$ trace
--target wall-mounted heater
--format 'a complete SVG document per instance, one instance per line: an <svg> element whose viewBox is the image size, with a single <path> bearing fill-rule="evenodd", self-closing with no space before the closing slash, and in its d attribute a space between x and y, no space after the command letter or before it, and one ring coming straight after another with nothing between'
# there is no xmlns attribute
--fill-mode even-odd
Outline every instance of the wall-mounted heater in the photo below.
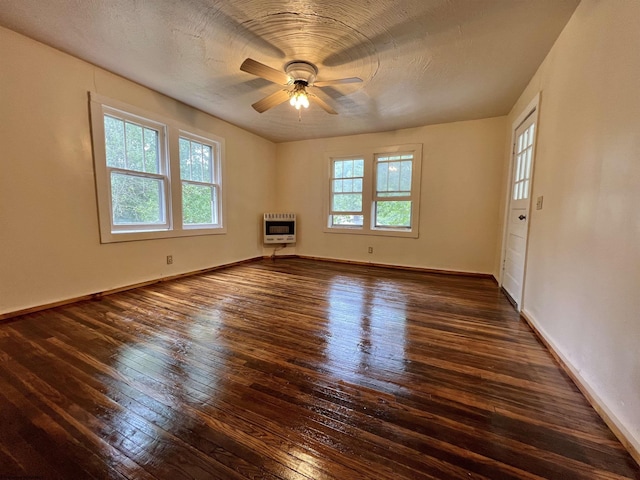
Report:
<svg viewBox="0 0 640 480"><path fill-rule="evenodd" d="M264 244L275 244L296 243L296 213L264 213Z"/></svg>

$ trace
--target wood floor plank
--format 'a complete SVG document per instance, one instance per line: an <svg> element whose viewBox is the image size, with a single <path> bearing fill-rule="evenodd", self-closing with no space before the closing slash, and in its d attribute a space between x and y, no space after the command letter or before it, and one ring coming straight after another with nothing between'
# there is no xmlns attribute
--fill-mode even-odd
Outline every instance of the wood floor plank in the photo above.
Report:
<svg viewBox="0 0 640 480"><path fill-rule="evenodd" d="M0 324L0 477L35 476L46 478L196 478L293 480L338 479L593 479L640 479L638 467L494 284L485 278L442 275L292 258L253 262L30 314Z"/></svg>

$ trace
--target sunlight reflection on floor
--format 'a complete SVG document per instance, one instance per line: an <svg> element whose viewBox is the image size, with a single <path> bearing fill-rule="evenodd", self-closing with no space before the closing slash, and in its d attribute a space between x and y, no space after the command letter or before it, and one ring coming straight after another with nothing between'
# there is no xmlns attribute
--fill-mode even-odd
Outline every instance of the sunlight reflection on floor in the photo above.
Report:
<svg viewBox="0 0 640 480"><path fill-rule="evenodd" d="M401 372L406 350L406 317L405 306L406 300L405 295L397 292L395 300L390 298L390 292L383 288L382 282L368 280L363 282L353 278L345 279L338 277L331 284L328 294L328 304L329 336L325 352L327 360L326 368L333 374L342 380L357 383L365 377L376 375L388 376L392 372L396 375Z"/></svg>

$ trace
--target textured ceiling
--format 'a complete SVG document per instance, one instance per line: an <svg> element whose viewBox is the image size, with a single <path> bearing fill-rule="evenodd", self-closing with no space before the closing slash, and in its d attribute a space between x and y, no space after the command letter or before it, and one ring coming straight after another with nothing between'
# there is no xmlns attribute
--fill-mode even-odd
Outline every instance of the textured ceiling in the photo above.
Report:
<svg viewBox="0 0 640 480"><path fill-rule="evenodd" d="M507 114L574 11L580 0L243 0L225 1L203 0L0 0L0 25L16 31L137 82L276 142L379 131L495 116ZM315 93L332 106L340 115L329 115L314 104L300 115L287 102L259 115L250 105L282 87L238 70L244 59L249 57L280 70L292 59L312 62L319 68L318 81L358 76L364 83L312 89Z"/></svg>

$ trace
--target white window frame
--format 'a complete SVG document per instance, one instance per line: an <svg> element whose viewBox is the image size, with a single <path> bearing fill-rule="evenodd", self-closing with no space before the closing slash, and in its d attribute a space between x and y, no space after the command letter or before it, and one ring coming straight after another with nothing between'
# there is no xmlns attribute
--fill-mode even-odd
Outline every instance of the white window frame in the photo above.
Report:
<svg viewBox="0 0 640 480"><path fill-rule="evenodd" d="M111 183L112 173L120 174L132 177L137 177L158 180L162 183L163 189L161 208L164 222L151 224L115 224L111 208L109 218L111 231L115 233L133 231L143 231L166 230L170 228L169 204L170 200L169 184L166 145L166 126L163 124L103 105L103 123L105 116L110 116L119 120L135 124L145 128L152 129L158 132L158 153L159 173L143 172L126 168L107 166L106 161L106 146L105 150L105 162L108 190L109 206L113 203Z"/></svg>
<svg viewBox="0 0 640 480"><path fill-rule="evenodd" d="M90 92L90 109L99 225L101 243L108 243L201 235L226 234L226 204L223 184L224 160L224 139L176 121L125 103ZM110 115L125 119L161 132L158 139L159 143L161 171L159 175L141 172L131 172L130 175L147 176L151 178L161 178L165 184L165 223L152 225L114 225L112 218L111 187L111 172L119 169L107 166L106 159L104 115ZM179 139L180 135L215 147L217 176L214 180L218 193L218 223L203 225L183 225L182 204L182 183L180 177Z"/></svg>
<svg viewBox="0 0 640 480"><path fill-rule="evenodd" d="M422 144L399 145L369 148L363 148L356 151L341 151L325 153L326 169L324 195L324 233L331 233L418 238L419 234L421 170L422 162ZM364 173L362 199L363 226L343 226L331 224L333 192L333 167L336 160L364 159ZM394 197L376 197L376 166L378 157L397 154L413 154L411 192L410 196ZM376 201L408 200L412 202L411 227L375 227L375 215Z"/></svg>
<svg viewBox="0 0 640 480"><path fill-rule="evenodd" d="M212 178L211 182L191 180L183 180L180 171L181 195L182 199L182 189L185 184L203 186L212 188L216 199L215 206L215 210L214 214L217 221L209 224L185 224L183 216L181 216L182 225L185 230L190 230L206 228L217 228L222 217L221 204L221 190L220 145L216 142L209 139L180 129L179 134L179 140L184 139L192 142L196 142L211 148L212 152L212 161L211 170Z"/></svg>
<svg viewBox="0 0 640 480"><path fill-rule="evenodd" d="M328 210L329 212L327 220L329 228L354 229L359 229L362 227L355 225L350 225L346 224L338 226L332 225L331 217L335 215L341 215L345 216L352 215L364 216L364 210L366 205L364 201L364 192L367 187L365 180L367 172L367 163L365 157L355 155L357 156L343 157L337 157L331 158L330 163L329 183L330 185ZM334 180L359 179L362 178L362 192L360 192L361 198L361 210L357 211L334 211L333 206L334 194L343 192L334 192ZM364 164L363 177L335 177L335 162L340 161L358 161L362 160ZM359 192L346 192L353 194Z"/></svg>
<svg viewBox="0 0 640 480"><path fill-rule="evenodd" d="M399 152L394 154L384 153L376 153L374 156L374 183L373 194L372 217L371 221L373 228L380 229L410 230L411 226L407 227L401 226L381 226L376 224L378 204L380 203L396 201L408 201L412 203L412 210L415 202L413 192L413 173L414 157L413 152ZM388 196L381 195L378 189L378 165L381 163L389 163L409 160L412 162L412 184L408 195ZM389 158L396 156L400 157L407 156L411 156L410 159L389 160ZM409 222L413 225L413 221Z"/></svg>

